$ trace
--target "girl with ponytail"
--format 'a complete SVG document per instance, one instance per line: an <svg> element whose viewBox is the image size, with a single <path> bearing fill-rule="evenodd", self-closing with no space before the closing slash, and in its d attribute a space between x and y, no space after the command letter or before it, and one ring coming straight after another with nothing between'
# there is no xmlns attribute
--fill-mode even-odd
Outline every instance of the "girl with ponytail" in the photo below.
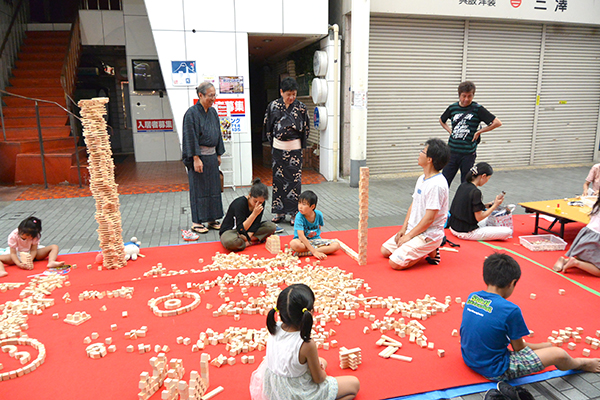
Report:
<svg viewBox="0 0 600 400"><path fill-rule="evenodd" d="M451 231L456 237L466 240L506 240L512 236L512 229L508 227L498 226L486 226L486 220L497 207L501 205L504 199L504 193L497 195L493 202L486 205L482 202L482 194L479 188L486 184L490 179L493 173L493 168L487 163L481 162L474 165L466 175L466 181L461 184L457 190L450 209L450 217L448 221L448 225Z"/></svg>
<svg viewBox="0 0 600 400"><path fill-rule="evenodd" d="M266 358L252 375L250 389L252 400L297 400L312 399L317 400L354 399L360 388L359 380L353 376L329 377L325 371L327 365L326 361L318 356L318 351L315 343L311 338L313 319L312 315L315 298L313 291L306 284L293 284L284 289L278 297L276 306L267 314L267 327L270 333L266 350ZM280 321L275 320L278 312Z"/></svg>

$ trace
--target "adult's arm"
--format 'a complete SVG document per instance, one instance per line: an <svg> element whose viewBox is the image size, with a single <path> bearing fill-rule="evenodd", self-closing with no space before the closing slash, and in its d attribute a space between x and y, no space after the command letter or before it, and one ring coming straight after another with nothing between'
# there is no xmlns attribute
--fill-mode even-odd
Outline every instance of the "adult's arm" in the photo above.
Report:
<svg viewBox="0 0 600 400"><path fill-rule="evenodd" d="M479 222L484 219L491 215L494 210L498 208L499 205L501 205L504 199L504 195L502 194L498 194L500 195L497 195L494 201L487 210L479 211L474 213L475 219Z"/></svg>
<svg viewBox="0 0 600 400"><path fill-rule="evenodd" d="M263 135L272 145L273 141L273 134L274 118L272 114L272 109L274 105L274 101L268 104L265 114L263 124Z"/></svg>
<svg viewBox="0 0 600 400"><path fill-rule="evenodd" d="M403 244L422 233L426 231L433 222L439 210L427 209L423 217L416 226L407 233L403 235L398 243L399 246Z"/></svg>
<svg viewBox="0 0 600 400"><path fill-rule="evenodd" d="M488 132L501 126L502 124L500 120L496 117L492 122L490 125L485 126L481 129L475 133L472 141L476 141L482 133Z"/></svg>
<svg viewBox="0 0 600 400"><path fill-rule="evenodd" d="M439 121L440 125L450 134L453 132L446 122L441 119L443 118L440 118Z"/></svg>

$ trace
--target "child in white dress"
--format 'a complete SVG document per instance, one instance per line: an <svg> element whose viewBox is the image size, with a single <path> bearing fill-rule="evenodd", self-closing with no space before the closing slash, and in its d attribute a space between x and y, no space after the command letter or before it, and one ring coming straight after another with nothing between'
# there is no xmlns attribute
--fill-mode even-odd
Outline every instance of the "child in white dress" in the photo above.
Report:
<svg viewBox="0 0 600 400"><path fill-rule="evenodd" d="M313 322L312 312L314 301L314 292L305 284L293 284L282 291L278 297L277 306L268 313L267 320L267 327L271 335L268 340L265 359L252 375L250 389L252 400L331 400L338 399L349 400L354 399L360 388L360 384L357 378L352 376L329 377L325 371L327 364L325 360L319 357L315 342L310 339ZM275 312L280 314L281 322L275 322Z"/></svg>
<svg viewBox="0 0 600 400"><path fill-rule="evenodd" d="M41 246L39 242L41 235L42 227L41 220L36 217L28 217L19 224L18 228L11 232L8 238L8 243L10 250L9 254L0 255L0 278L8 274L5 270L4 265L15 265L22 269L32 269L33 267L25 263L20 257L20 252L29 253L33 261L39 260L48 259L47 268L60 267L64 265L64 261L57 261L59 249L58 245Z"/></svg>

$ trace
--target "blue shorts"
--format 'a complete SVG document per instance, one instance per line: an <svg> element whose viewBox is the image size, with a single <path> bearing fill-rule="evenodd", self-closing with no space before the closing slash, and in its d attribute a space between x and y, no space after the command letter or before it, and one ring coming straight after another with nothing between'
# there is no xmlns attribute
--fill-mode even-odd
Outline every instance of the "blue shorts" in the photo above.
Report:
<svg viewBox="0 0 600 400"><path fill-rule="evenodd" d="M532 374L543 370L544 367L539 357L530 347L526 346L525 348L517 352L511 351L510 354L510 364L507 370L501 375L493 378L487 377L486 378L493 381L508 381L523 376Z"/></svg>

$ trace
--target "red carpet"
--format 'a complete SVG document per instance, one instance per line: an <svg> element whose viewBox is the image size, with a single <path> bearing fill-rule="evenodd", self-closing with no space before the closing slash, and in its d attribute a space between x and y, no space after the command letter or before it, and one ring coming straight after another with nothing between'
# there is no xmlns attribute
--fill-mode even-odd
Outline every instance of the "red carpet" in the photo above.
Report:
<svg viewBox="0 0 600 400"><path fill-rule="evenodd" d="M217 308L222 302L214 288L202 296L202 305L191 312L170 318L160 318L153 315L147 304L149 299L169 294L173 283L185 292L187 283L201 283L224 275L226 270L158 278L144 278L142 274L160 262L168 270L191 270L209 263L215 252L223 250L219 242L141 249L146 256L117 271L87 270L86 265L94 262L95 253L72 254L59 258L79 266L70 273L71 286L55 290L50 296L57 303L38 316L29 316L27 335L46 345L46 362L29 375L0 383L1 398L38 399L42 398L91 399L137 398L139 373L151 370L148 360L156 353L138 354L137 344L168 345L171 349L166 358L182 358L187 380L191 370L199 370L200 352L192 353L191 346L176 344L177 336L190 337L194 342L207 327L220 332L231 326L264 327L264 316L243 315L236 323L231 317L213 318L205 304L213 304ZM361 380L361 390L357 399L381 399L476 383L485 381L464 365L460 355L459 338L451 336L451 331L460 327L462 308L454 301L448 312L434 316L423 322L428 340L446 351L446 358L438 358L435 351L424 349L399 338L405 344L398 354L414 357L412 363L380 358L378 354L381 349L375 344L379 333L362 334L363 327L371 325L366 319L344 320L340 326L326 326L336 330L339 346L362 347L362 363L356 371L338 369L338 350L320 350L320 355L329 361L328 374L354 374ZM511 300L521 306L528 325L535 333L531 341L544 341L555 329L583 327L585 336L593 336L600 325L596 310L600 309L600 287L600 280L583 273L556 274L548 269L562 252L532 252L518 245L518 235L530 234L534 221L528 216L516 216L514 240L494 244L535 261L516 256L523 270L522 277ZM484 288L481 273L483 259L495 249L483 243L460 241L448 233L449 240L462 244L458 253L443 252L440 266L422 264L405 271L392 271L379 253L379 246L398 229L396 227L370 229L368 266L360 267L343 253L332 255L322 265L337 266L365 280L373 290L366 296L398 297L406 302L431 295L443 301L446 295L466 299L470 292ZM225 390L217 399L249 399L248 386L250 375L265 353L256 351L257 364L243 366L238 355L236 366L210 367L210 387L224 386ZM83 339L97 331L100 336L96 343L112 336L117 351L97 360L87 358ZM133 299L99 299L79 301L77 296L84 291L116 290L123 286L135 287ZM67 313L86 310L93 318L79 326L71 326L62 321ZM336 237L357 249L356 231L325 233L325 237ZM27 282L27 272L9 266L9 275L0 282ZM147 337L134 340L124 339L124 333L145 326L149 327ZM20 288L0 293L0 304L19 299ZM18 362L0 352L0 360L6 372L19 367ZM263 245L246 249L245 254L269 257ZM227 353L223 344L205 349L213 357ZM570 243L581 226L570 225L567 229L567 238ZM243 299L238 287L230 296L234 302ZM250 296L259 296L262 287L250 287ZM382 320L386 309L370 310ZM67 305L61 298L68 292L73 301ZM37 357L36 351L21 345L19 350L31 351L32 358ZM256 270L228 271L233 276L239 273L248 274ZM580 355L584 345L579 344L571 354ZM136 347L136 352L128 353L124 350L130 344ZM44 263L37 263L34 272L42 272ZM110 330L111 323L119 325L116 333ZM600 357L600 350L592 350L592 357ZM53 313L61 314L59 320L52 320ZM529 299L530 293L536 293L537 300ZM558 294L559 289L566 289L564 297ZM122 311L128 311L128 318L121 317ZM287 243L291 237L284 237L282 242ZM161 399L159 392L151 398ZM107 311L99 310L105 304Z"/></svg>

